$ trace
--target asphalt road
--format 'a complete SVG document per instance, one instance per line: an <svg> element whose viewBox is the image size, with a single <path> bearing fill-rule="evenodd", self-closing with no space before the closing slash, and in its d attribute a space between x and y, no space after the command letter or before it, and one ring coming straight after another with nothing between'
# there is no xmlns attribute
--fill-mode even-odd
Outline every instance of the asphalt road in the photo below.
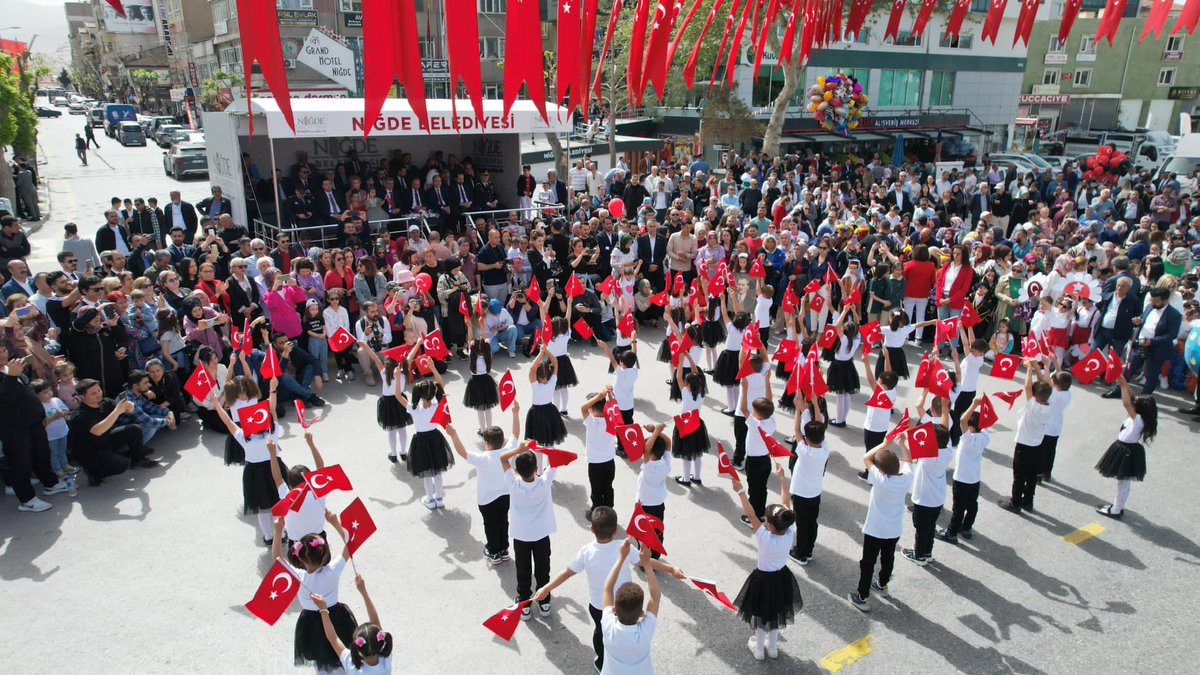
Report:
<svg viewBox="0 0 1200 675"><path fill-rule="evenodd" d="M1120 425L1120 402L1099 399L1097 387L1076 387L1059 448L1056 482L1038 489L1037 514L1019 517L1000 510L994 501L1008 492L1015 412L1004 411L984 460L981 504L974 541L957 546L935 543L935 563L922 569L898 557L889 600L873 598L874 612L862 615L844 600L855 584L868 488L853 475L861 465L861 427L867 391L856 396L849 428L832 430L815 560L807 568L793 567L805 600L804 610L782 634L779 661L756 663L746 649L747 626L681 582L667 579L653 655L659 673L743 672L1104 673L1187 670L1200 536L1194 503L1195 424L1173 413L1184 400L1176 391L1161 397L1160 436L1149 449L1149 476L1134 489L1123 521L1107 520L1092 509L1111 498L1115 486L1091 469ZM8 666L31 672L68 670L91 673L291 673L294 608L273 628L243 610L270 563L253 519L241 515L241 470L221 463L223 438L199 435L194 421L155 441L164 467L117 476L98 489L81 488L77 498L51 497L55 509L41 514L18 513L11 497L0 510L0 572L6 601L0 631L10 643ZM381 529L355 556L387 629L396 635L397 671L487 673L589 672L591 653L585 582L574 578L556 594L553 617L522 625L509 644L494 637L479 624L510 601L516 589L512 563L489 569L482 560L482 524L474 503L472 471L461 462L446 474L446 509L430 513L420 504L421 482L386 461L386 435L374 424L376 391L361 380L328 386L322 394L333 404L312 429L328 463L342 463L356 490L329 497L335 512L360 495ZM704 488L669 485L665 543L671 559L693 576L709 578L733 598L755 562L755 549L734 497L710 454L704 466ZM161 200L175 182L155 172L156 150L101 145L106 161L79 168L65 139L60 150L47 144L50 163L42 169L54 182L54 218L96 223L111 194L158 194ZM552 568L562 569L589 537L583 515L588 499L586 467L580 461L562 470L554 490L558 531L552 538ZM666 367L650 358L662 333L647 331L638 386L637 420L666 422L678 409L666 399ZM572 392L567 450L583 452L578 406L609 379L599 352L577 344L571 351L583 383ZM461 407L464 364L455 361L447 380L462 438L474 441L475 416ZM614 485L622 524L630 517L638 469L621 465ZM284 421L283 456L287 462L309 462L294 414ZM713 437L732 446L732 424L711 396L703 412ZM523 407L529 403L523 361L498 357L496 375L513 366ZM366 615L349 577L342 580L341 597L360 615ZM1019 388L984 375L980 389L989 393ZM913 404L917 394L903 383L900 400ZM34 257L52 257L40 235ZM901 546L912 546L912 527L906 523ZM203 194L203 182L190 182L186 194ZM789 429L792 418L781 414L777 425Z"/></svg>

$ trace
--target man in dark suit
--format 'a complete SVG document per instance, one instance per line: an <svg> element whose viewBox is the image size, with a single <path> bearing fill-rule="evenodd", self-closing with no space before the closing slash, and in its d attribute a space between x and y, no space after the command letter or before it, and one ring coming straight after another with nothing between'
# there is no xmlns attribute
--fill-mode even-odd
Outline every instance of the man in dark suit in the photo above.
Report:
<svg viewBox="0 0 1200 675"><path fill-rule="evenodd" d="M885 203L890 206L891 204L897 206L901 214L911 214L914 210L914 204L910 196L904 192L902 184L898 181L893 183L892 187L887 194L885 198Z"/></svg>
<svg viewBox="0 0 1200 675"><path fill-rule="evenodd" d="M427 211L427 206L422 193L421 184L422 180L420 176L412 176L410 180L410 187L406 190L402 192L402 197L401 208L405 215L420 214L425 214Z"/></svg>
<svg viewBox="0 0 1200 675"><path fill-rule="evenodd" d="M602 219L599 231L595 233L596 244L600 250L599 262L597 272L600 277L605 278L612 274L611 261L612 250L617 247L621 235L613 230L613 220L610 216Z"/></svg>
<svg viewBox="0 0 1200 675"><path fill-rule="evenodd" d="M551 189L555 196L556 203L567 206L571 204L568 189L565 183L558 179L556 171L550 170L547 174L547 180L550 184Z"/></svg>
<svg viewBox="0 0 1200 675"><path fill-rule="evenodd" d="M117 211L111 209L105 212L106 224L98 230L94 240L98 251L105 251L116 250L126 254L132 249L128 230L121 224Z"/></svg>
<svg viewBox="0 0 1200 675"><path fill-rule="evenodd" d="M165 215L163 211L157 207L157 201L151 198L153 205L148 204L145 200L138 197L135 201L135 211L128 225L131 234L144 234L149 238L155 248L161 247L164 243L164 231Z"/></svg>
<svg viewBox="0 0 1200 675"><path fill-rule="evenodd" d="M431 185L424 195L424 202L429 205L430 212L437 218L436 222L444 227L453 225L456 215L454 209L456 198L452 198L451 191L442 185L442 177L434 174Z"/></svg>
<svg viewBox="0 0 1200 675"><path fill-rule="evenodd" d="M167 232L178 226L183 230L187 244L193 243L198 223L198 215L192 204L181 201L180 191L170 191L170 201L163 209L165 219L164 228Z"/></svg>
<svg viewBox="0 0 1200 675"><path fill-rule="evenodd" d="M215 219L222 214L228 214L232 215L232 203L228 198L224 198L222 192L222 188L218 186L211 186L211 196L202 200L196 204L196 208L199 213Z"/></svg>
<svg viewBox="0 0 1200 675"><path fill-rule="evenodd" d="M453 181L449 188L452 211L454 220L460 220L463 214L477 210L474 200L474 189L472 184L468 182L466 173L458 173L453 177Z"/></svg>
<svg viewBox="0 0 1200 675"><path fill-rule="evenodd" d="M970 211L972 223L978 223L983 212L990 212L992 204L992 200L988 183L981 181L978 185L978 192L971 197L970 202Z"/></svg>
<svg viewBox="0 0 1200 675"><path fill-rule="evenodd" d="M654 290L658 293L664 289L664 262L667 244L665 237L658 233L659 226L654 220L648 220L646 224L646 234L639 237L637 241L637 254L642 263L642 276L649 279Z"/></svg>
<svg viewBox="0 0 1200 675"><path fill-rule="evenodd" d="M172 266L178 264L183 258L187 257L195 259L197 255L197 248L186 240L186 233L180 228L177 227L172 229L170 233L171 243L167 245L166 249L170 254Z"/></svg>
<svg viewBox="0 0 1200 675"><path fill-rule="evenodd" d="M344 205L338 199L333 181L327 178L321 182L321 192L315 195L313 201L313 211L323 224L330 225L340 223L348 215Z"/></svg>
<svg viewBox="0 0 1200 675"><path fill-rule="evenodd" d="M377 195L382 201L381 208L388 212L388 218L398 218L402 213L400 192L396 188L396 182L391 176L386 176L381 179L381 184L377 191Z"/></svg>
<svg viewBox="0 0 1200 675"><path fill-rule="evenodd" d="M1163 364L1169 360L1175 349L1175 343L1179 335L1183 317L1179 311L1168 304L1171 292L1165 288L1154 288L1149 291L1150 304L1142 312L1140 316L1132 320L1136 331L1134 337L1135 341L1126 370L1126 379L1131 380L1143 371L1145 375L1141 395L1146 396L1152 395L1157 387ZM1120 387L1114 387L1104 394L1103 398L1120 398Z"/></svg>
<svg viewBox="0 0 1200 675"><path fill-rule="evenodd" d="M490 182L490 173L486 168L480 172L479 181L474 185L473 202L479 210L496 210L502 208L500 203L496 194L495 186Z"/></svg>
<svg viewBox="0 0 1200 675"><path fill-rule="evenodd" d="M1132 284L1131 293L1136 296L1140 295L1141 283L1137 277L1129 272L1130 264L1130 259L1126 256L1122 255L1114 257L1110 264L1115 271L1105 282L1102 291L1102 297L1106 298L1112 295L1115 291L1116 286L1120 279L1125 278L1130 279Z"/></svg>
<svg viewBox="0 0 1200 675"><path fill-rule="evenodd" d="M1137 295L1132 290L1133 279L1129 277L1123 277L1117 281L1114 293L1104 297L1097 308L1099 319L1095 327L1092 343L1095 349L1104 350L1110 347L1119 355L1123 355L1129 340L1133 336L1134 321L1141 313L1142 305Z"/></svg>

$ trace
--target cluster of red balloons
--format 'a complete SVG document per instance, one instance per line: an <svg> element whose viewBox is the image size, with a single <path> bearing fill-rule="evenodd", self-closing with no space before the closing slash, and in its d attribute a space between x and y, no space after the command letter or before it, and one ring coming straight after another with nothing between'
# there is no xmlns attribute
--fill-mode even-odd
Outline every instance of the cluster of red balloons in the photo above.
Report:
<svg viewBox="0 0 1200 675"><path fill-rule="evenodd" d="M1107 184L1114 184L1117 178L1116 170L1127 160L1127 156L1110 145L1103 145L1098 148L1097 152L1086 160L1086 169L1082 175L1085 180L1094 180Z"/></svg>

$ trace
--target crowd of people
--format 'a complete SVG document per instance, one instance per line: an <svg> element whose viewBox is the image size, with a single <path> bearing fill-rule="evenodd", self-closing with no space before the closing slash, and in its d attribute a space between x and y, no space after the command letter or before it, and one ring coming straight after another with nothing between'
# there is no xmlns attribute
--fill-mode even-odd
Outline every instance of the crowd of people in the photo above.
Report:
<svg viewBox="0 0 1200 675"><path fill-rule="evenodd" d="M619 539L612 487L617 456L639 466L638 509L663 524L666 482L682 460L676 483L703 485L702 460L717 448L699 412L710 395L733 420L732 457L720 456L760 548L757 565L734 603L755 632L747 644L756 659L778 657L777 636L803 604L788 562L809 565L817 536L828 427L845 427L859 390L867 390L861 477L871 484L859 581L848 600L868 612L871 593L886 594L909 493L916 541L901 554L920 566L931 562L934 539L971 538L979 491L979 464L989 439L979 376L986 362L1014 355L1026 369L1007 510L1032 510L1037 484L1050 479L1073 380L1070 367L1097 349L1125 365L1106 397L1122 397L1127 420L1097 469L1118 481L1116 496L1099 513L1120 519L1157 427L1156 388L1194 386L1182 356L1183 338L1200 322L1194 249L1200 241L1200 204L1192 202L1197 173L1158 179L1126 170L1111 187L1084 179L1077 167L1043 175L1005 173L990 164L936 175L923 165L839 164L822 155L774 157L752 152L714 170L703 158L673 163L647 153L601 173L589 159L541 182L523 171L516 204L501 204L485 173L476 176L470 160L433 154L420 169L398 152L373 164L352 156L321 173L302 156L279 182L289 221L272 240L237 223L220 187L194 205L174 191L162 205L154 197L116 198L90 239L68 223L54 271L30 274L28 244L15 217L0 218L4 273L1 407L23 412L0 421L4 479L25 512L52 508L38 496L72 492L80 469L92 487L128 469L158 466L151 440L196 416L204 433L225 435L226 463L243 464L245 512L257 514L263 540L302 578L325 573L335 592L342 564L330 563L322 502L275 520L270 509L304 480L305 467L285 467L275 455L275 425L294 405L324 406L323 387L380 386L376 420L388 438L387 458L423 480L425 509L445 508L442 475L460 458L474 466L489 565L515 560L521 618L551 614L550 592L574 574L587 574L598 671L648 672L658 593L653 571L683 574L644 548L637 556ZM591 503L586 513L596 537L560 576L550 578L551 488L558 470L546 451L567 441L563 417L581 415ZM297 662L362 670L390 654L391 644L315 598L301 598L306 628L297 630ZM680 407L673 425L657 424L634 408L646 359L671 364L667 393ZM582 350L600 350L611 365L612 385L570 403L580 379L571 358ZM494 415L506 393L494 374L502 361L532 396L523 420L512 402L510 434ZM476 411L477 442L439 417L447 402ZM937 447L914 454L910 434L892 432L902 413L911 427L932 423ZM239 410L268 403L270 427L247 434ZM913 406L898 400L897 388L922 350ZM423 222L392 231L369 223L415 213ZM938 530L951 463L954 467L949 526ZM646 570L649 599L629 579L632 566ZM780 477L782 503L767 505L771 473Z"/></svg>

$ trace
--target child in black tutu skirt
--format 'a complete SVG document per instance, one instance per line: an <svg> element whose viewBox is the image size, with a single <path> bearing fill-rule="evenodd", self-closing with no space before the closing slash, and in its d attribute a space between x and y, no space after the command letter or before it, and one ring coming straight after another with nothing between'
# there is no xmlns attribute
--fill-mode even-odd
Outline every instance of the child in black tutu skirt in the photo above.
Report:
<svg viewBox="0 0 1200 675"><path fill-rule="evenodd" d="M423 479L425 495L421 502L428 509L444 508L444 503L441 474L449 468L454 462L449 445L440 427L431 420L444 398L443 386L439 375L435 372L432 380L424 380L415 384L413 389L411 413L413 417L415 431L407 461L407 467L412 475Z"/></svg>
<svg viewBox="0 0 1200 675"><path fill-rule="evenodd" d="M711 444L705 421L701 415L698 428L685 436L681 436L677 423L672 434L671 445L675 457L683 460L683 469L680 476L676 476L676 482L681 485L688 486L692 484L702 485L701 470L702 458L709 450ZM675 371L676 381L682 383L680 394L681 405L679 414L685 414L702 409L704 397L704 385L703 376L697 366L693 355L686 351L681 354Z"/></svg>
<svg viewBox="0 0 1200 675"><path fill-rule="evenodd" d="M717 357L717 348L726 340L726 331L722 319L720 305L715 298L709 298L703 313L703 320L701 324L701 341L703 345L706 359L707 371L711 374L715 368L715 364ZM705 275L699 275L701 292L707 294L708 281Z"/></svg>
<svg viewBox="0 0 1200 675"><path fill-rule="evenodd" d="M669 383L669 398L673 401L682 401L681 381L678 375L678 366L682 361L685 354L689 356L692 364L696 366L694 371L699 379L699 385L698 389L693 390L693 394L698 394L702 399L707 393L707 383L704 375L697 366L702 354L700 328L698 324L692 323L685 326L681 334L692 344L689 348L681 353L679 357L670 359L672 366L672 377Z"/></svg>
<svg viewBox="0 0 1200 675"><path fill-rule="evenodd" d="M319 610L326 639L335 653L339 655L345 673L369 673L373 675L388 675L392 672L391 655L393 648L393 636L383 630L375 607L365 588L365 583L361 576L355 576L355 584L362 597L368 613L368 623L361 624L353 632L353 641L343 644L332 621L327 601L321 596L316 594L309 595Z"/></svg>
<svg viewBox="0 0 1200 675"><path fill-rule="evenodd" d="M228 431L231 438L240 446L245 462L242 479L244 507L243 514L256 513L264 544L270 545L273 531L272 526L271 508L280 500L270 464L271 456L267 446L268 441L275 441L277 429L275 415L277 379L271 378L268 405L271 427L268 431L256 433L247 437L239 426L216 398L215 390L209 394L213 409ZM258 404L259 391L253 380L248 378L239 378L244 381L237 387L238 399L231 410L234 415L239 408ZM276 457L277 468L282 473L287 473L287 467ZM226 391L234 388L232 381Z"/></svg>
<svg viewBox="0 0 1200 675"><path fill-rule="evenodd" d="M1146 461L1144 443L1150 443L1157 434L1157 403L1153 396L1145 395L1134 397L1125 378L1121 376L1118 381L1127 418L1123 421L1117 439L1109 447L1096 465L1097 470L1102 476L1117 479L1117 490L1114 502L1097 506L1097 513L1119 520L1123 515L1133 480L1143 481L1146 471Z"/></svg>
<svg viewBox="0 0 1200 675"><path fill-rule="evenodd" d="M720 305L726 333L725 347L717 359L712 378L714 383L725 388L726 398L726 408L720 412L732 416L736 408L740 387L737 375L740 368L740 355L742 348L742 335L752 319L747 312L738 311L731 320L727 300L727 293L721 296Z"/></svg>
<svg viewBox="0 0 1200 675"><path fill-rule="evenodd" d="M407 373L411 372L413 359L418 350L410 349L405 356L403 364L399 363L390 356L385 356L382 361L366 341L360 341L359 346L372 362L380 374L381 387L380 396L377 403L377 423L388 434L389 450L388 459L393 463L400 461L407 461L408 441L408 428L414 420L408 410L408 401L404 394L407 383Z"/></svg>
<svg viewBox="0 0 1200 675"><path fill-rule="evenodd" d="M860 382L855 360L857 353L861 346L861 338L856 323L852 320L845 320L850 308L843 308L837 319L832 325L837 334L837 338L833 346L825 350L823 357L830 362L825 379L830 391L836 394L836 413L828 424L834 427L845 427L851 404L851 395L858 391Z"/></svg>
<svg viewBox="0 0 1200 675"><path fill-rule="evenodd" d="M547 318L547 311L543 309L543 321L550 321L553 336L548 346L550 354L557 359L557 378L555 388L554 401L556 408L562 417L568 417L569 395L569 390L578 384L578 378L568 352L571 332L570 328L573 304L568 302L565 317Z"/></svg>
<svg viewBox="0 0 1200 675"><path fill-rule="evenodd" d="M666 363L671 361L670 348L671 338L678 340L682 338L682 333L684 325L683 310L678 307L671 307L665 312L664 317L667 323L664 337L656 354L656 358L659 362Z"/></svg>
<svg viewBox="0 0 1200 675"><path fill-rule="evenodd" d="M299 561L299 565L294 565L282 556L283 518L276 518L274 524L273 557L286 567L295 575L303 591L296 596L301 609L296 623L295 634L294 663L298 666L314 664L319 672L333 672L342 668L341 658L333 649L326 637L322 613L326 612L336 634L343 644L351 642L358 624L351 610L338 599L340 578L349 557L349 548L343 548L343 553L333 560L327 538L317 534L309 534L292 543L291 557ZM331 526L346 540L341 525L334 519L330 519ZM311 595L321 596L325 608L318 607Z"/></svg>
<svg viewBox="0 0 1200 675"><path fill-rule="evenodd" d="M800 590L793 574L787 565L789 552L796 536L795 515L791 508L790 487L782 467L776 462L774 471L781 484L781 504L772 504L766 509L765 522L759 523L747 496L747 489L735 478L731 486L739 497L744 513L757 527L754 534L758 544L757 566L745 582L734 603L738 608L738 615L756 631L749 639L747 646L757 660L778 658L778 630L794 620L795 615L803 606Z"/></svg>
<svg viewBox="0 0 1200 675"><path fill-rule="evenodd" d="M492 426L492 409L499 405L499 396L498 385L491 374L492 362L492 352L488 341L481 337L475 338L472 326L468 322L467 335L469 347L467 360L471 369L471 375L466 384L463 400L464 407L476 410L479 423L479 435L482 436L482 430ZM479 335L483 334L482 317L480 317Z"/></svg>
<svg viewBox="0 0 1200 675"><path fill-rule="evenodd" d="M566 427L553 401L556 389L558 360L544 344L529 369L529 380L531 388L531 405L526 417L524 438L533 440L543 447L550 447L560 443L568 437ZM541 464L544 455L536 453Z"/></svg>

